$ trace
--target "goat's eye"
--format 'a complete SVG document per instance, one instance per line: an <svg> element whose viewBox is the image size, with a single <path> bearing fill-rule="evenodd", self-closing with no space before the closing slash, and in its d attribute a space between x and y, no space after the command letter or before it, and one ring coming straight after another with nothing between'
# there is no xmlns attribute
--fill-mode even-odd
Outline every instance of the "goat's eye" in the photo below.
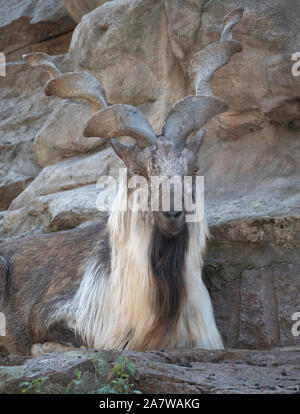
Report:
<svg viewBox="0 0 300 414"><path fill-rule="evenodd" d="M141 175L140 171L138 170L133 170L133 174L136 175Z"/></svg>
<svg viewBox="0 0 300 414"><path fill-rule="evenodd" d="M192 172L193 175L194 173L194 175L198 172L198 168L195 167Z"/></svg>

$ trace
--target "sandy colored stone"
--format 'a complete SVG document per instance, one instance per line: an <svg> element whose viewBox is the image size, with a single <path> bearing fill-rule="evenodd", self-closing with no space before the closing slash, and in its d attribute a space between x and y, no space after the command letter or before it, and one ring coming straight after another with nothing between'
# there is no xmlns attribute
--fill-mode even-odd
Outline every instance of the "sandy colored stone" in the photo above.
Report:
<svg viewBox="0 0 300 414"><path fill-rule="evenodd" d="M64 0L64 3L65 7L74 21L78 23L85 14L87 14L96 8L99 7L105 3L113 0L84 0L86 1L78 0Z"/></svg>
<svg viewBox="0 0 300 414"><path fill-rule="evenodd" d="M79 187L90 184L95 183L100 176L105 175L109 175L110 171L116 164L115 160L116 156L110 147L107 149L92 155L86 155L75 158L63 160L53 165L48 166L43 169L39 175L23 193L14 200L10 207L11 211L17 209L26 205L36 197L54 193Z"/></svg>
<svg viewBox="0 0 300 414"><path fill-rule="evenodd" d="M93 112L89 105L84 103L77 103L67 100L59 103L58 105L35 136L34 145L34 151L38 161L41 166L46 166L62 159L98 150L102 147L107 144L106 140L99 138L87 138L83 136L83 129L86 122Z"/></svg>

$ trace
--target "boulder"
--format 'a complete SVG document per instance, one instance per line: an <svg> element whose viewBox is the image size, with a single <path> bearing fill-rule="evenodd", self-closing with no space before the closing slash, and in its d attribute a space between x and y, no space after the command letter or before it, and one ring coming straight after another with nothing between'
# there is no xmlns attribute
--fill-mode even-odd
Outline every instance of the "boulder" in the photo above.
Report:
<svg viewBox="0 0 300 414"><path fill-rule="evenodd" d="M53 0L49 3L42 0L25 0L19 1L13 0L8 2L5 0L0 0L1 9L0 26L0 49L3 53L8 54L17 51L30 44L41 42L72 31L74 27L74 23L68 14L63 4L63 0Z"/></svg>
<svg viewBox="0 0 300 414"><path fill-rule="evenodd" d="M69 51L75 70L90 70L101 80L107 94L109 103L124 103L138 106L151 121L155 130L159 133L166 113L171 104L185 95L186 87L186 79L169 46L166 17L162 0L126 0L126 1L108 2L83 17L74 32Z"/></svg>
<svg viewBox="0 0 300 414"><path fill-rule="evenodd" d="M36 197L29 203L19 209L7 211L3 221L3 236L16 237L24 236L34 233L49 232L73 228L84 222L92 220L98 220L104 218L104 213L98 210L96 204L98 196L101 190L96 188L95 184L91 185L87 185L69 190L61 191L46 195Z"/></svg>
<svg viewBox="0 0 300 414"><path fill-rule="evenodd" d="M294 0L285 5L279 0L251 1L245 0L238 3L245 8L243 19L234 29L235 38L243 44L243 52L235 55L230 63L216 73L213 80L213 87L218 96L226 99L230 105L230 110L212 122L219 120L224 137L229 138L239 137L255 130L264 122L297 127L299 117L299 98L300 85L299 78L292 76L292 56L298 49L300 34L294 28L300 17L300 11L299 4ZM220 25L226 13L232 10L232 2L228 0L222 1L214 0L209 2L203 1L181 1L165 0L165 6L168 23L168 30L171 48L184 70L187 71L190 60L195 52L209 43L219 40ZM234 127L238 124L239 128Z"/></svg>
<svg viewBox="0 0 300 414"><path fill-rule="evenodd" d="M42 127L35 136L34 145L34 151L39 164L43 167L56 162L65 158L73 157L82 154L95 151L106 145L106 140L99 138L89 138L83 137L83 129L86 122L93 112L89 105L84 103L78 103L67 100L59 103Z"/></svg>
<svg viewBox="0 0 300 414"><path fill-rule="evenodd" d="M63 55L54 59L64 70L68 70L68 60L64 54L67 52L74 23L65 9L62 0L53 0L51 3L39 0L6 1L1 0L0 35L0 51L5 54L6 62L6 77L1 77L0 84L0 203L0 209L7 209L13 199L17 197L39 173L40 167L34 154L32 144L35 135L57 104L55 99L48 99L43 93L42 88L48 77L42 70L29 68L21 58L23 53L41 51L52 54Z"/></svg>
<svg viewBox="0 0 300 414"><path fill-rule="evenodd" d="M5 214L3 220L3 234L7 236L17 236L40 232L46 232L72 228L86 221L103 218L105 212L99 210L96 203L98 195L103 190L102 186L96 187L98 177L108 175L118 178L119 170L123 166L110 147L106 149L93 155L87 155L58 162L43 169L39 175L12 203L9 210Z"/></svg>
<svg viewBox="0 0 300 414"><path fill-rule="evenodd" d="M57 104L56 99L49 99L43 93L42 88L48 77L45 73L38 68L32 69L22 62L10 62L7 66L6 76L1 78L0 89L0 167L0 209L7 209L13 199L17 197L38 174L41 169L33 151L33 142L35 134L42 126ZM61 67L67 69L69 62L65 55L61 55L55 59Z"/></svg>
<svg viewBox="0 0 300 414"><path fill-rule="evenodd" d="M96 183L97 179L102 175L108 175L113 167L113 163L117 157L114 153L111 148L107 148L107 149L92 155L87 155L70 159L63 160L55 164L44 168L39 175L24 192L17 197L10 206L10 211L24 206L33 200L35 197L54 193L75 188L94 183Z"/></svg>
<svg viewBox="0 0 300 414"><path fill-rule="evenodd" d="M99 7L105 3L113 0L85 0L84 2L81 0L64 0L64 3L65 7L74 21L78 23L84 15L89 13L93 10Z"/></svg>

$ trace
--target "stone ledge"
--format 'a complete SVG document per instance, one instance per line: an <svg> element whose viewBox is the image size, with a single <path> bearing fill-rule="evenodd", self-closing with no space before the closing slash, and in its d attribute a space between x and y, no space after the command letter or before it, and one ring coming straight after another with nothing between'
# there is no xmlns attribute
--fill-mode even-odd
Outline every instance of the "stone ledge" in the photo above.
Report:
<svg viewBox="0 0 300 414"><path fill-rule="evenodd" d="M62 353L47 354L36 358L32 357L22 359L11 356L2 359L0 370L0 393L20 393L19 384L23 381L30 381L36 378L49 377L49 382L65 387L74 379L76 370L81 370L82 376L81 393L94 392L97 387L104 385L107 381L108 375L118 356L125 356L131 360L137 369L132 380L134 387L144 393L220 393L224 394L237 393L300 393L300 350L296 348L284 351L275 350L269 351L245 350L238 350L230 349L222 351L212 351L183 349L146 352L120 351L108 351L90 352L78 349ZM101 369L95 369L95 360L100 364Z"/></svg>

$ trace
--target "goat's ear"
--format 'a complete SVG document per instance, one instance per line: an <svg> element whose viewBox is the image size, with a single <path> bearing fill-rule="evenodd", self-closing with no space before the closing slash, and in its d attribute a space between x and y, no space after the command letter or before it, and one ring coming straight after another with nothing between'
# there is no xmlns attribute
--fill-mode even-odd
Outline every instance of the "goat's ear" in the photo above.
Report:
<svg viewBox="0 0 300 414"><path fill-rule="evenodd" d="M206 133L206 129L204 128L202 128L202 129L198 131L196 135L186 144L187 148L195 153L198 153L202 144Z"/></svg>
<svg viewBox="0 0 300 414"><path fill-rule="evenodd" d="M131 147L123 144L119 142L115 139L111 139L110 142L111 145L114 150L119 157L124 163L127 167L129 166L130 156L130 151Z"/></svg>

